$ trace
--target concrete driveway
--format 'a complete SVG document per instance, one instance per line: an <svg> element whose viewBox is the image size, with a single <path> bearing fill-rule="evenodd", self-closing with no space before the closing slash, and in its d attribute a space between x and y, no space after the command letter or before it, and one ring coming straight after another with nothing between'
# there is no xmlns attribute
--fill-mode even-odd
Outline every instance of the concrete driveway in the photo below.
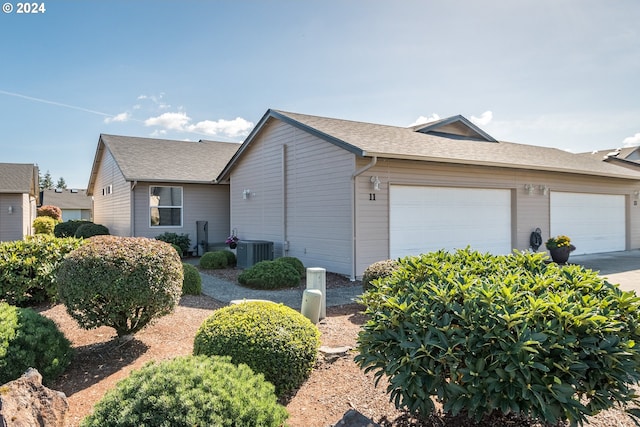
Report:
<svg viewBox="0 0 640 427"><path fill-rule="evenodd" d="M621 289L627 291L633 290L640 296L640 250L625 251L597 254L569 256L569 262L575 264L579 264L585 267L599 272L600 276L605 277L610 283L619 284Z"/></svg>

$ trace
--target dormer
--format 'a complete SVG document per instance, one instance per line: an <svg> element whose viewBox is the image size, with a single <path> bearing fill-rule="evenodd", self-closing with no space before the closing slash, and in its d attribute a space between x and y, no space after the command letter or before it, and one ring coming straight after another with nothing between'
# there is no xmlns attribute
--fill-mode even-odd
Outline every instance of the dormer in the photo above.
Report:
<svg viewBox="0 0 640 427"><path fill-rule="evenodd" d="M470 121L461 115L459 115L423 124L417 125L412 127L414 131L426 134L456 139L473 140L489 142L496 142L498 141L485 132Z"/></svg>

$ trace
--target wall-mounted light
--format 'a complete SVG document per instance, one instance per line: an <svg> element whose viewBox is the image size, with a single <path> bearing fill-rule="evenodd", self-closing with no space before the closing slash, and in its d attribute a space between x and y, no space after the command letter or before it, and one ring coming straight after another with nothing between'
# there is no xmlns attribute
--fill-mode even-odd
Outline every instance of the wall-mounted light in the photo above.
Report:
<svg viewBox="0 0 640 427"><path fill-rule="evenodd" d="M635 190L633 193L635 199L639 199L640 197L640 190Z"/></svg>
<svg viewBox="0 0 640 427"><path fill-rule="evenodd" d="M251 195L251 190L249 189L244 189L242 195L244 200L249 199Z"/></svg>
<svg viewBox="0 0 640 427"><path fill-rule="evenodd" d="M13 206L9 205L11 206L8 206L8 214L13 214Z"/></svg>
<svg viewBox="0 0 640 427"><path fill-rule="evenodd" d="M370 179L370 180L373 185L373 189L377 191L380 190L380 181L378 176L372 176Z"/></svg>
<svg viewBox="0 0 640 427"><path fill-rule="evenodd" d="M535 186L532 184L525 184L524 187L525 191L528 195L532 195L533 194L535 190Z"/></svg>
<svg viewBox="0 0 640 427"><path fill-rule="evenodd" d="M549 188L545 185L541 185L540 184L539 189L541 193L542 194L546 196L549 192Z"/></svg>

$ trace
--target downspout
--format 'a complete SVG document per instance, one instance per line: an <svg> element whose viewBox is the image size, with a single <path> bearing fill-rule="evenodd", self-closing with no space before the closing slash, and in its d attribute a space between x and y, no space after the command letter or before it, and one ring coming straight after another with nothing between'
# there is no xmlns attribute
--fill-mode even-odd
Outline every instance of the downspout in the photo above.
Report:
<svg viewBox="0 0 640 427"><path fill-rule="evenodd" d="M351 177L352 178L353 198L352 211L351 213L353 222L352 229L353 236L352 237L352 265L351 280L356 280L356 263L357 259L356 257L357 253L356 248L356 238L357 240L356 231L356 202L357 198L356 189L356 178L360 175L376 165L377 163L377 156L373 156L371 160L368 164L354 172Z"/></svg>
<svg viewBox="0 0 640 427"><path fill-rule="evenodd" d="M286 163L287 145L283 143L282 147L281 158L281 174L282 180L281 184L282 192L282 235L283 247L282 245L283 256L288 256L289 250L289 243L287 239L287 190Z"/></svg>
<svg viewBox="0 0 640 427"><path fill-rule="evenodd" d="M137 180L136 180L131 183L130 212L130 233L131 237L135 237L135 192L134 190L137 185Z"/></svg>

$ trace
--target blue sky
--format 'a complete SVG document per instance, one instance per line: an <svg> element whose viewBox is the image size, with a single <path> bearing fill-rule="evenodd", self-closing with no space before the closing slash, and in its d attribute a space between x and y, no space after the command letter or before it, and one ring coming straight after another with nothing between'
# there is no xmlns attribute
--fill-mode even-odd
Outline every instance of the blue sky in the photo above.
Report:
<svg viewBox="0 0 640 427"><path fill-rule="evenodd" d="M17 1L1 1L14 7L12 13L0 13L0 162L37 163L44 174L48 169L55 181L62 175L70 187L86 188L100 133L172 139L241 141L268 108L354 120L403 126L434 118L462 114L499 140L554 147L578 152L640 144L640 3L636 0L447 0L250 1L140 0L46 0L44 14L17 14Z"/></svg>

